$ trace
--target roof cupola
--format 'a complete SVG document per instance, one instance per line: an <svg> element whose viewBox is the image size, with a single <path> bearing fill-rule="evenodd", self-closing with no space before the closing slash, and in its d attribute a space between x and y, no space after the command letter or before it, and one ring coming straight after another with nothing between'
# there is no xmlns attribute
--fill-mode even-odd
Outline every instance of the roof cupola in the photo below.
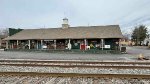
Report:
<svg viewBox="0 0 150 84"><path fill-rule="evenodd" d="M69 19L65 18L63 20L62 28L64 29L68 29L69 27L68 20Z"/></svg>

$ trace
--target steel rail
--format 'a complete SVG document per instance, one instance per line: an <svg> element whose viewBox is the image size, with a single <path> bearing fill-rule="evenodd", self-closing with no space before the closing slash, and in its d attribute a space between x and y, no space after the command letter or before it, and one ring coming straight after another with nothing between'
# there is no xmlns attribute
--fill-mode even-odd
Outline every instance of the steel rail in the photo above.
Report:
<svg viewBox="0 0 150 84"><path fill-rule="evenodd" d="M9 66L22 66L35 67L54 67L67 68L73 68L77 67L82 68L111 68L124 69L150 69L150 66L128 66L116 65L118 66L114 65L116 66L112 65L113 66L109 65L104 65L106 66L102 65L97 65L99 66L95 65L57 65L59 64L55 65L41 64L0 64L1 67L2 65Z"/></svg>
<svg viewBox="0 0 150 84"><path fill-rule="evenodd" d="M139 75L135 74L89 74L75 73L46 73L32 72L0 72L0 75L4 76L2 75L7 75L22 76L44 76L59 77L100 77L115 78L148 78L149 80L150 76L150 75L145 75L141 74L143 75L139 74L141 75L137 74Z"/></svg>
<svg viewBox="0 0 150 84"><path fill-rule="evenodd" d="M115 62L109 61L111 62L107 61L109 62L105 61L107 62L103 61L98 62L88 61L69 61L63 60L65 61L59 60L55 61L57 60L48 60L44 61L40 60L41 61L37 60L0 60L0 62L20 62L24 63L28 62L35 63L76 63L89 64L145 64L150 65L150 61L144 62L146 61L140 62L142 61L138 62L129 62L131 61L127 62L129 61L116 62L114 61Z"/></svg>

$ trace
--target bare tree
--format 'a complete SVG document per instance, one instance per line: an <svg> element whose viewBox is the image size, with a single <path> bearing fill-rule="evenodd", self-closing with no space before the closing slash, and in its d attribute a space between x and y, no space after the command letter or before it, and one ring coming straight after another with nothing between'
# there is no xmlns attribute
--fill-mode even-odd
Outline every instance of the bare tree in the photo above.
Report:
<svg viewBox="0 0 150 84"><path fill-rule="evenodd" d="M8 36L9 35L8 28L4 28L6 29L1 29L0 31L0 35L4 36Z"/></svg>

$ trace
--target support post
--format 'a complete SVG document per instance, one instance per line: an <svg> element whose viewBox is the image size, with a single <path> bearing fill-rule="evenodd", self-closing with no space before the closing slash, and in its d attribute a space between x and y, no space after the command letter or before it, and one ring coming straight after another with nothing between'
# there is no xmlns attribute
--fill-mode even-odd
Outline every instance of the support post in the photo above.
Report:
<svg viewBox="0 0 150 84"><path fill-rule="evenodd" d="M28 43L29 49L31 49L31 42L32 41L28 40L29 44Z"/></svg>
<svg viewBox="0 0 150 84"><path fill-rule="evenodd" d="M38 39L37 42L37 49L39 49L38 46Z"/></svg>
<svg viewBox="0 0 150 84"><path fill-rule="evenodd" d="M13 43L12 42L10 49L14 49L13 45L15 44Z"/></svg>
<svg viewBox="0 0 150 84"><path fill-rule="evenodd" d="M70 38L68 44L68 49L71 50L72 46L71 47Z"/></svg>
<svg viewBox="0 0 150 84"><path fill-rule="evenodd" d="M87 46L86 39L84 39L85 49L86 50L87 50Z"/></svg>
<svg viewBox="0 0 150 84"><path fill-rule="evenodd" d="M41 40L41 49L43 49L43 40Z"/></svg>
<svg viewBox="0 0 150 84"><path fill-rule="evenodd" d="M101 43L102 49L103 51L104 45L104 39L101 39Z"/></svg>
<svg viewBox="0 0 150 84"><path fill-rule="evenodd" d="M54 40L54 48L56 51L57 43L56 45L56 40Z"/></svg>
<svg viewBox="0 0 150 84"><path fill-rule="evenodd" d="M18 48L18 44L19 44L17 39L17 50Z"/></svg>
<svg viewBox="0 0 150 84"><path fill-rule="evenodd" d="M6 49L8 49L8 39L6 42Z"/></svg>
<svg viewBox="0 0 150 84"><path fill-rule="evenodd" d="M69 45L70 43L70 38L69 40Z"/></svg>

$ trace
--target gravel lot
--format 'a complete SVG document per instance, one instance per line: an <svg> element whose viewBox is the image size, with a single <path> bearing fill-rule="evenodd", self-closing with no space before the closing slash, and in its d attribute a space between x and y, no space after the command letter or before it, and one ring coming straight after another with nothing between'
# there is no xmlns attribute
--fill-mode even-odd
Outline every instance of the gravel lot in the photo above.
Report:
<svg viewBox="0 0 150 84"><path fill-rule="evenodd" d="M19 52L15 51L2 51L1 49L0 54L0 59L34 59L49 60L136 60L136 59L138 56L138 54L142 53L147 56L150 56L150 52L149 52L150 50L148 50L144 48L143 48L127 47L127 53L129 54L76 54L60 53L62 54L58 53L54 53L38 52L25 52L21 51L23 52L19 51L21 52L17 51Z"/></svg>
<svg viewBox="0 0 150 84"><path fill-rule="evenodd" d="M0 51L0 58L3 59L34 59L49 60L125 60L129 59L131 56L124 54L117 54L119 55L115 54L68 54L62 53L64 54L54 53L48 53L40 52L42 53L34 52L13 52L7 51L9 52L4 51Z"/></svg>

